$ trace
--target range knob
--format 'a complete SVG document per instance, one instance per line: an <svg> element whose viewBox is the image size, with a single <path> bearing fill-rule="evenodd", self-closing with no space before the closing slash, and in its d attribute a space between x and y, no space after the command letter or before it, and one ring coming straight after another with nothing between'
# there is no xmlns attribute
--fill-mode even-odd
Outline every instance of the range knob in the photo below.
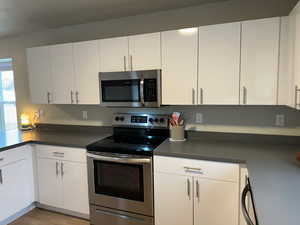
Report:
<svg viewBox="0 0 300 225"><path fill-rule="evenodd" d="M115 116L115 121L119 121L120 118L117 116L116 118Z"/></svg>
<svg viewBox="0 0 300 225"><path fill-rule="evenodd" d="M120 117L120 119L119 117L120 121L124 122L122 121L124 121L124 117Z"/></svg>
<svg viewBox="0 0 300 225"><path fill-rule="evenodd" d="M160 118L159 122L160 120L160 123L164 123L165 122L164 118Z"/></svg>
<svg viewBox="0 0 300 225"><path fill-rule="evenodd" d="M158 118L155 118L155 122L158 123L159 119L158 121Z"/></svg>
<svg viewBox="0 0 300 225"><path fill-rule="evenodd" d="M149 122L152 123L153 123L153 118L149 118Z"/></svg>

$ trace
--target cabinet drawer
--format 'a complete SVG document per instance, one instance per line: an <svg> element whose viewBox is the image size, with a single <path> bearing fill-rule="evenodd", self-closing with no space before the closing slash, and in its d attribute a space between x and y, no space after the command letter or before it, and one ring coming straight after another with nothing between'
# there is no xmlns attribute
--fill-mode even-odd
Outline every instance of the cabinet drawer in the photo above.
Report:
<svg viewBox="0 0 300 225"><path fill-rule="evenodd" d="M78 162L86 162L86 150L84 149L78 148L64 147L45 145L36 145L36 150L38 159L39 158L43 158L56 159L69 161Z"/></svg>
<svg viewBox="0 0 300 225"><path fill-rule="evenodd" d="M24 159L29 157L29 151L26 150L31 147L27 146L20 146L22 147L18 147L4 151L5 152L0 152L0 167L1 167L8 164Z"/></svg>
<svg viewBox="0 0 300 225"><path fill-rule="evenodd" d="M239 178L239 164L217 162L202 160L198 160L179 158L172 157L154 156L154 172L160 172L174 174L199 177L227 181L234 182L238 182Z"/></svg>

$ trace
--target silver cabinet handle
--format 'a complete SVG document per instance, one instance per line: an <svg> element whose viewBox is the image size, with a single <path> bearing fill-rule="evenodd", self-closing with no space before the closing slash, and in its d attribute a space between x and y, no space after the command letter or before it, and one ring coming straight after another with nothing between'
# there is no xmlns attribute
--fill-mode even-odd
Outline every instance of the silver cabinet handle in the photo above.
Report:
<svg viewBox="0 0 300 225"><path fill-rule="evenodd" d="M197 179L196 184L196 197L198 200L199 202L200 198L199 187L199 182Z"/></svg>
<svg viewBox="0 0 300 225"><path fill-rule="evenodd" d="M133 58L131 54L130 57L130 61L131 67L131 71L133 71Z"/></svg>
<svg viewBox="0 0 300 225"><path fill-rule="evenodd" d="M58 157L64 158L62 157L64 157L64 153L60 152L53 152L53 156Z"/></svg>
<svg viewBox="0 0 300 225"><path fill-rule="evenodd" d="M124 71L126 71L126 56L124 56Z"/></svg>
<svg viewBox="0 0 300 225"><path fill-rule="evenodd" d="M300 90L296 84L295 89L295 108L297 109L298 108L300 104L298 102L298 93Z"/></svg>
<svg viewBox="0 0 300 225"><path fill-rule="evenodd" d="M0 169L0 184L3 184L3 180L2 169Z"/></svg>
<svg viewBox="0 0 300 225"><path fill-rule="evenodd" d="M200 104L203 104L203 88L200 88Z"/></svg>
<svg viewBox="0 0 300 225"><path fill-rule="evenodd" d="M190 180L191 179L187 178L187 194L189 199L191 199L191 187Z"/></svg>
<svg viewBox="0 0 300 225"><path fill-rule="evenodd" d="M4 159L4 158L0 158L0 162L5 160Z"/></svg>
<svg viewBox="0 0 300 225"><path fill-rule="evenodd" d="M194 106L195 102L195 90L196 89L192 88L192 103Z"/></svg>
<svg viewBox="0 0 300 225"><path fill-rule="evenodd" d="M73 91L71 91L71 96L70 94L71 98L71 104L75 103L74 102L73 95Z"/></svg>
<svg viewBox="0 0 300 225"><path fill-rule="evenodd" d="M77 91L75 93L76 101L77 105L79 102L79 92Z"/></svg>
<svg viewBox="0 0 300 225"><path fill-rule="evenodd" d="M47 101L49 105L50 103L50 92L47 92Z"/></svg>
<svg viewBox="0 0 300 225"><path fill-rule="evenodd" d="M64 174L64 164L65 163L61 162L61 175L63 178Z"/></svg>
<svg viewBox="0 0 300 225"><path fill-rule="evenodd" d="M243 103L244 105L247 104L247 90L245 86L243 88Z"/></svg>
<svg viewBox="0 0 300 225"><path fill-rule="evenodd" d="M58 178L59 172L59 162L56 162L56 175Z"/></svg>
<svg viewBox="0 0 300 225"><path fill-rule="evenodd" d="M194 173L204 174L203 173L203 172L201 168L188 167L184 167L185 172Z"/></svg>

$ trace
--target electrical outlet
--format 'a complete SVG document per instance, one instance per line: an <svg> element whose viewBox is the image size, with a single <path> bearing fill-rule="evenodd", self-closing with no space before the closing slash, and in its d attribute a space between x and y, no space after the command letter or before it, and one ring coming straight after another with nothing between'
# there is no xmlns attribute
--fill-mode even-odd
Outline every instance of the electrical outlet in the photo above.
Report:
<svg viewBox="0 0 300 225"><path fill-rule="evenodd" d="M275 116L277 117L276 118L275 125L278 126L282 126L280 127L285 126L285 115L279 114Z"/></svg>
<svg viewBox="0 0 300 225"><path fill-rule="evenodd" d="M196 113L196 123L201 123L199 124L203 123L203 114L201 113Z"/></svg>
<svg viewBox="0 0 300 225"><path fill-rule="evenodd" d="M38 114L39 118L44 116L44 110L43 109L39 109L38 112Z"/></svg>
<svg viewBox="0 0 300 225"><path fill-rule="evenodd" d="M85 120L89 119L88 118L88 112L86 111L82 111L82 118Z"/></svg>

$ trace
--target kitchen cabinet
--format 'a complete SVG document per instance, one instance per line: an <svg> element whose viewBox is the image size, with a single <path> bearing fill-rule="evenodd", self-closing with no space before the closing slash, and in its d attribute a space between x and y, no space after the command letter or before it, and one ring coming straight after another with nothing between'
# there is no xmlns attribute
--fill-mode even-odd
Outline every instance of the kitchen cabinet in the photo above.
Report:
<svg viewBox="0 0 300 225"><path fill-rule="evenodd" d="M240 104L249 105L276 105L277 103L278 68L279 52L280 18L268 18L266 19L254 20L242 22L241 57L241 69Z"/></svg>
<svg viewBox="0 0 300 225"><path fill-rule="evenodd" d="M63 44L50 46L50 51L51 73L52 78L53 96L53 104L71 104L75 103L74 78L74 71L73 50L73 46L72 42L67 44Z"/></svg>
<svg viewBox="0 0 300 225"><path fill-rule="evenodd" d="M222 224L238 225L239 221L239 164L214 162L199 160L184 159L160 156L154 156L154 183L155 215L155 225L176 225L184 224L203 225L207 224L214 225L224 225ZM174 202L180 202L180 204L174 204Z"/></svg>
<svg viewBox="0 0 300 225"><path fill-rule="evenodd" d="M33 177L32 158L32 154L31 150L28 146L24 146L4 152L0 156L0 199L1 205L6 207L1 207L0 214L0 222L12 216L30 205L34 202L34 184Z"/></svg>
<svg viewBox="0 0 300 225"><path fill-rule="evenodd" d="M192 185L193 178L188 176L182 176L171 174L159 173L155 173L154 176L155 198L155 225L183 225L193 225L193 206Z"/></svg>
<svg viewBox="0 0 300 225"><path fill-rule="evenodd" d="M139 35L129 36L129 70L135 71L138 70L148 70L161 69L161 42L160 33L151 33L149 34L145 34Z"/></svg>
<svg viewBox="0 0 300 225"><path fill-rule="evenodd" d="M86 153L84 149L48 146L46 145L37 145L38 169L39 198L39 202L44 205L72 211L87 215L89 212L88 191L86 157Z"/></svg>
<svg viewBox="0 0 300 225"><path fill-rule="evenodd" d="M226 105L239 105L239 87L240 65L240 43L241 23L227 23L229 24L224 24L205 26L199 27L199 59L198 65L199 69L198 76L199 98L199 104Z"/></svg>
<svg viewBox="0 0 300 225"><path fill-rule="evenodd" d="M295 12L293 11L289 17L289 59L290 63L289 65L291 69L290 73L292 74L291 91L290 98L289 98L291 101L289 105L294 108L299 110L300 108L300 67L299 63L300 55L300 15L299 11L295 10Z"/></svg>
<svg viewBox="0 0 300 225"><path fill-rule="evenodd" d="M99 70L100 72L99 65L99 60L98 41L87 41L85 42L80 42L74 43L73 47L74 55L75 80L75 102L78 104L100 104L99 79Z"/></svg>
<svg viewBox="0 0 300 225"><path fill-rule="evenodd" d="M195 105L197 101L197 77L198 55L198 28L190 28L188 29L176 30L163 32L161 33L162 55L162 104L167 105Z"/></svg>
<svg viewBox="0 0 300 225"><path fill-rule="evenodd" d="M27 52L27 58L28 72L30 89L31 101L36 104L47 104L52 103L53 92L52 87L52 83L51 74L50 67L51 69L50 63L49 46L45 46L43 47L39 47L31 48L27 49L26 54Z"/></svg>
<svg viewBox="0 0 300 225"><path fill-rule="evenodd" d="M119 37L115 38L103 39L99 40L100 66L100 72L112 72L127 71L129 70L128 49L128 37Z"/></svg>

